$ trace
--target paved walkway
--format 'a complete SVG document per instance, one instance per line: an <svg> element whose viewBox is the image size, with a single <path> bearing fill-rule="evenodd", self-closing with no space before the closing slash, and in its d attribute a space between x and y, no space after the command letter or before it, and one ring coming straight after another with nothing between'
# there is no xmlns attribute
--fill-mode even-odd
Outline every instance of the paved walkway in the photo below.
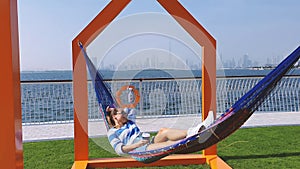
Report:
<svg viewBox="0 0 300 169"><path fill-rule="evenodd" d="M72 122L67 124L55 124L39 125L23 126L23 142L36 141L48 140L67 139L72 139L74 136L74 126ZM242 127L252 127L271 126L294 125L300 125L300 112L277 112L267 113L255 112ZM137 123L141 130L150 132L153 131L158 131L162 127L170 127L182 129L186 129L188 126L192 126L198 124L200 119L193 117L179 117L177 118L166 118L138 119ZM103 122L89 122L89 136L93 137L101 135L106 135L106 130Z"/></svg>

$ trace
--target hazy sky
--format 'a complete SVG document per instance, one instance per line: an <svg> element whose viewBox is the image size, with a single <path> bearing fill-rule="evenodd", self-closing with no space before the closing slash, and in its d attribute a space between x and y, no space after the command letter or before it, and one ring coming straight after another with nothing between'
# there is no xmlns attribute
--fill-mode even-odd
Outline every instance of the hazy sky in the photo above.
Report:
<svg viewBox="0 0 300 169"><path fill-rule="evenodd" d="M282 58L286 56L300 45L300 29L299 14L300 0L191 0L179 0L185 7L217 40L217 54L222 56L225 60L234 58L237 60L245 54L249 55L251 59L266 64L267 58L278 57ZM105 6L110 1L106 0L53 0L49 1L31 0L18 1L19 29L21 64L21 70L72 70L72 65L71 42L75 37ZM147 12L158 12L166 14L163 8L154 0L132 0L118 18L121 18L129 15ZM147 19L141 21L146 23Z"/></svg>

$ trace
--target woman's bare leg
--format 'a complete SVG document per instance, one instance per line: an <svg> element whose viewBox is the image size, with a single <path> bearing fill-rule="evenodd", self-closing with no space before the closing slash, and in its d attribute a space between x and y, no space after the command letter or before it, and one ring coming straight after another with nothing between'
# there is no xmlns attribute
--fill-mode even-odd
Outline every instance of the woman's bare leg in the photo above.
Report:
<svg viewBox="0 0 300 169"><path fill-rule="evenodd" d="M154 139L154 143L159 143L169 141L175 141L185 138L187 135L187 131L185 130L174 129L168 128L161 128L157 134Z"/></svg>

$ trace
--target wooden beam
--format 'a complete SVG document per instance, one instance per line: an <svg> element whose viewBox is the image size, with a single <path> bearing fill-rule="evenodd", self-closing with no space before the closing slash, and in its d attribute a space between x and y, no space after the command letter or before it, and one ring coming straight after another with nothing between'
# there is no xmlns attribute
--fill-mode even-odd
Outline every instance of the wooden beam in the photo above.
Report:
<svg viewBox="0 0 300 169"><path fill-rule="evenodd" d="M91 160L88 163L88 167L93 168L118 168L139 167L143 167L164 166L184 165L188 165L205 164L206 162L206 158L200 154L185 154L183 155L171 155L161 159L158 161L149 164L145 164L137 161L134 159L128 157L112 158L106 158Z"/></svg>
<svg viewBox="0 0 300 169"><path fill-rule="evenodd" d="M17 0L0 0L0 15L1 21L0 38L1 36L0 47L1 54L0 71L1 82L0 91L1 95L0 100L1 113L0 124L0 158L1 168L23 168L23 157L22 134L21 102L20 85L20 75L19 52L18 24L17 5Z"/></svg>
<svg viewBox="0 0 300 169"><path fill-rule="evenodd" d="M214 155L208 155L206 156L207 162L207 164L211 166L209 167L212 169L231 169L231 167L219 157Z"/></svg>

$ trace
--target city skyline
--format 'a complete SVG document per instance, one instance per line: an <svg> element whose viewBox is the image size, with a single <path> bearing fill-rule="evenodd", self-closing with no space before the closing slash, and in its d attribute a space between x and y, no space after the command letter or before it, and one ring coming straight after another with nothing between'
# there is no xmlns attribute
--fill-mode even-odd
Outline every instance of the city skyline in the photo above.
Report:
<svg viewBox="0 0 300 169"><path fill-rule="evenodd" d="M151 57L147 57L143 59L133 62L119 66L112 64L106 64L102 63L98 64L98 69L111 70L132 70L155 69L167 69L188 70L200 70L201 68L201 60L198 61L200 62L190 62L187 58L185 61L179 60L169 60L168 62L162 61L158 58L158 57L155 56ZM246 54L239 58L235 57L231 59L223 60L220 58L222 61L218 63L217 64L217 69L236 68L268 68L277 66L284 58L279 56L271 58L267 58L267 62L263 63L259 63L258 61L254 60L252 60L251 56L250 56ZM93 58L94 62L97 63L97 58ZM295 65L299 65L300 60L299 62Z"/></svg>

